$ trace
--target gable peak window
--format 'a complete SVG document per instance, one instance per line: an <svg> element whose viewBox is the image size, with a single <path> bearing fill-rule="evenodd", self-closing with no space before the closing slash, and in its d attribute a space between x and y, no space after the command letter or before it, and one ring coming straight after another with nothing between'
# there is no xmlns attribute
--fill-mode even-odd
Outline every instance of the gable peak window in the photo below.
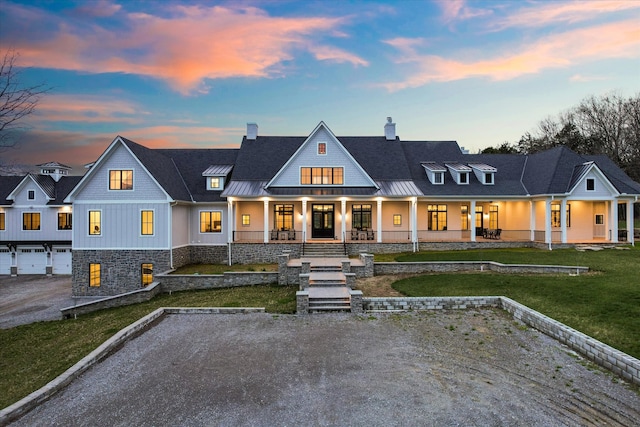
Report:
<svg viewBox="0 0 640 427"><path fill-rule="evenodd" d="M595 179L593 178L587 178L586 181L586 190L589 191L595 191Z"/></svg>
<svg viewBox="0 0 640 427"><path fill-rule="evenodd" d="M28 193L28 199L30 200L34 200L35 198L35 191L33 190L29 190Z"/></svg>
<svg viewBox="0 0 640 427"><path fill-rule="evenodd" d="M327 147L326 142L319 142L317 145L317 154L320 155L326 155L327 153Z"/></svg>
<svg viewBox="0 0 640 427"><path fill-rule="evenodd" d="M344 181L344 172L343 167L302 167L300 179L301 185L342 185Z"/></svg>
<svg viewBox="0 0 640 427"><path fill-rule="evenodd" d="M109 170L109 190L133 190L133 170Z"/></svg>

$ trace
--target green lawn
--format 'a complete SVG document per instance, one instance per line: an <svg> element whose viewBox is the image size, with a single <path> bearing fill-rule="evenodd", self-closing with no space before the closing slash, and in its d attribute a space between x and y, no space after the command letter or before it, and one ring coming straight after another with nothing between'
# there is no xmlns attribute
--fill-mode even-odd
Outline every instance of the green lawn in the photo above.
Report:
<svg viewBox="0 0 640 427"><path fill-rule="evenodd" d="M35 323L7 329L0 329L0 408L4 408L41 387L59 375L120 330L159 307L167 306L216 307L264 307L268 312L279 313L294 313L296 308L295 293L298 287L262 286L200 291L176 292L170 295L162 294L148 302L135 305L104 310L81 316L74 320L65 320Z"/></svg>
<svg viewBox="0 0 640 427"><path fill-rule="evenodd" d="M486 272L462 274L430 274L401 280L392 284L395 289L409 296L469 296L502 295L513 299L635 357L640 359L640 263L640 247L629 250L606 249L598 252L579 252L573 249L555 250L551 251L530 249L504 250L477 250L437 252L423 252L396 256L396 261L481 260L490 260L505 263L573 265L584 265L592 269L591 273L579 276L559 275L515 275Z"/></svg>

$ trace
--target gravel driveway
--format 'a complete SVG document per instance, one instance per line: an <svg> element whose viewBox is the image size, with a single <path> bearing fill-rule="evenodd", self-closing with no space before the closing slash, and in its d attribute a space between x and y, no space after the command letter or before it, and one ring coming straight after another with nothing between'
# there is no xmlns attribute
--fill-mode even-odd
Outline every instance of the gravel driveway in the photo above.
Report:
<svg viewBox="0 0 640 427"><path fill-rule="evenodd" d="M352 426L439 425L538 425L634 425L640 418L640 397L617 379L585 362L564 346L536 331L522 326L502 311L486 309L354 316L346 314L300 316L261 314L229 315L170 315L71 383L67 388L13 424L17 426L48 425L135 426L173 425L188 426L252 426L345 425Z"/></svg>

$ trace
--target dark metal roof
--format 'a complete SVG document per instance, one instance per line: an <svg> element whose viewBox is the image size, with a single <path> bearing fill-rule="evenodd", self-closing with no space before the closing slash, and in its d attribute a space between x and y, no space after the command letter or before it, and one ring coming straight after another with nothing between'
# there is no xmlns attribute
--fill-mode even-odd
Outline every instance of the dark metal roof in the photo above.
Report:
<svg viewBox="0 0 640 427"><path fill-rule="evenodd" d="M202 176L226 176L233 169L233 165L210 165L203 173L202 171Z"/></svg>

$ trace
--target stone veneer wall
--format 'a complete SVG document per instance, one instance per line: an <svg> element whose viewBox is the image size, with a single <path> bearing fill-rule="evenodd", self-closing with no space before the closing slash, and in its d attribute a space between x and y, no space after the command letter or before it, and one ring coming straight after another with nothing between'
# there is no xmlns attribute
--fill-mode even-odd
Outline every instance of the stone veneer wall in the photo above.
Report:
<svg viewBox="0 0 640 427"><path fill-rule="evenodd" d="M436 261L434 262L394 262L374 263L374 275L407 274L416 274L432 272L482 271L494 271L504 273L527 274L583 274L589 271L589 267L579 266L532 265L520 264L503 264L491 261Z"/></svg>
<svg viewBox="0 0 640 427"><path fill-rule="evenodd" d="M181 246L183 247L172 248L172 254L173 268L178 268L191 263L191 255L190 257L191 247L189 246Z"/></svg>
<svg viewBox="0 0 640 427"><path fill-rule="evenodd" d="M287 250L290 253L292 258L299 258L301 253L302 243L231 243L231 256L233 264L275 263L279 262L277 257Z"/></svg>
<svg viewBox="0 0 640 427"><path fill-rule="evenodd" d="M203 246L193 245L189 246L189 262L186 264L226 264L228 261L228 247L225 243L224 245ZM177 266L174 261L174 267L177 268Z"/></svg>
<svg viewBox="0 0 640 427"><path fill-rule="evenodd" d="M413 249L412 243L376 243L378 242L373 242L361 243L347 243L346 245L348 256L357 255L361 253L392 253L411 252Z"/></svg>
<svg viewBox="0 0 640 427"><path fill-rule="evenodd" d="M172 292L186 290L194 290L209 289L272 284L278 283L278 272L227 272L217 275L178 275L165 273L154 276L161 284L162 292Z"/></svg>
<svg viewBox="0 0 640 427"><path fill-rule="evenodd" d="M123 249L121 250L74 250L72 260L72 295L77 296L108 296L121 294L141 288L141 266L145 263L152 263L155 271L166 271L170 269L170 250L129 250ZM89 287L89 267L91 263L101 264L100 287Z"/></svg>

